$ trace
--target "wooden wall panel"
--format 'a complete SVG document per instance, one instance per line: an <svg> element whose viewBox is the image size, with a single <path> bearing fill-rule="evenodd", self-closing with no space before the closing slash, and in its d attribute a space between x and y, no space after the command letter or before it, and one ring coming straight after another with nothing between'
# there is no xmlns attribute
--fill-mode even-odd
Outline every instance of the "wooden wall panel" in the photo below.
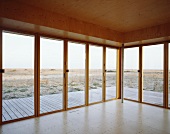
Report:
<svg viewBox="0 0 170 134"><path fill-rule="evenodd" d="M123 42L125 43L139 41L143 42L142 41L144 40L153 39L155 38L166 37L162 39L162 41L167 39L165 38L169 36L170 36L170 23L168 23L166 24L160 25L148 28L138 30L130 32L124 33L123 36ZM155 40L151 40L152 42Z"/></svg>

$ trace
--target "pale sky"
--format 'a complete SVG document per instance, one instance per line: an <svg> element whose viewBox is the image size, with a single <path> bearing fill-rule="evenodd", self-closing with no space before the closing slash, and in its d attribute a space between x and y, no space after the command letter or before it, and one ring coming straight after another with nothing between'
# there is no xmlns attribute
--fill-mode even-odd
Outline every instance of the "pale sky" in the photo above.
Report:
<svg viewBox="0 0 170 134"><path fill-rule="evenodd" d="M34 37L28 36L19 35L6 33L3 32L3 68L33 68L34 66Z"/></svg>
<svg viewBox="0 0 170 134"><path fill-rule="evenodd" d="M45 69L43 68L54 69L62 69L63 67L63 41L57 40L48 39L44 38L41 38L40 41L40 66L42 70L42 68Z"/></svg>
<svg viewBox="0 0 170 134"><path fill-rule="evenodd" d="M163 60L164 62L163 55L163 49L164 47L161 43L160 45L156 45L148 46L144 47L143 52L144 50L143 54L144 52L144 58L143 69L159 69L163 70Z"/></svg>
<svg viewBox="0 0 170 134"><path fill-rule="evenodd" d="M79 45L81 44L77 44L69 42L68 43L68 69L85 69L85 45L83 44Z"/></svg>
<svg viewBox="0 0 170 134"><path fill-rule="evenodd" d="M139 52L138 49L140 48L127 48L129 49L125 49L124 52L124 69L138 69L138 56L137 56Z"/></svg>
<svg viewBox="0 0 170 134"><path fill-rule="evenodd" d="M112 69L116 69L117 60L117 56L116 58L117 54L117 50L116 49L106 48L106 70Z"/></svg>
<svg viewBox="0 0 170 134"><path fill-rule="evenodd" d="M163 46L161 43L160 45L144 46L143 49L143 69L163 69ZM137 47L133 48L129 48L124 50L124 69L136 69L138 70L139 65L138 61L139 57L138 59L139 48Z"/></svg>
<svg viewBox="0 0 170 134"><path fill-rule="evenodd" d="M15 34L7 33L3 32L3 68L34 68L34 37L32 36L26 36ZM41 43L40 48L40 64L41 68L58 69L62 69L63 65L63 41L59 40L55 40L43 38L41 38L40 43ZM143 49L143 55L144 53L143 62L144 60L143 67L145 69L163 69L163 45L155 45L153 46L145 46ZM68 44L68 68L71 69L84 69L85 67L85 45L83 44L78 44L70 42ZM102 58L103 48L101 47L89 45L89 68L92 69L102 69L102 68L103 56ZM127 48L129 49L125 49L124 60L124 68L127 69L138 69L138 48ZM116 50L107 48L106 51L106 69L116 69Z"/></svg>

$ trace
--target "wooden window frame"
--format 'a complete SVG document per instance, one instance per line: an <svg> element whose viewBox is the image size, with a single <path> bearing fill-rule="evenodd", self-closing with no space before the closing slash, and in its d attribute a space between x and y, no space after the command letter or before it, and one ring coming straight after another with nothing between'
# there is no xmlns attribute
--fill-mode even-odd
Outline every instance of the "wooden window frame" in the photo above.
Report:
<svg viewBox="0 0 170 134"><path fill-rule="evenodd" d="M139 68L140 72L139 77L139 90L138 101L134 101L137 102L150 105L153 106L169 109L170 109L170 107L168 107L168 82L169 66L169 41L167 42L159 42L144 44L133 46L124 47L126 48L124 49L128 48L139 47ZM163 69L164 67L163 72L163 81L164 85L163 90L163 106L158 105L145 102L143 102L143 47L145 46L149 46L158 45L161 44L163 45L163 53L164 51L163 58L163 65L164 63ZM135 100L126 99L126 100L133 101Z"/></svg>
<svg viewBox="0 0 170 134"><path fill-rule="evenodd" d="M143 89L142 91L143 87L142 81L143 83L142 78L143 71L142 66L142 57L143 59L142 55L143 57L142 52L142 46L138 46L134 47L128 47L129 49L132 48L138 48L138 64L137 62L138 66L138 70L137 68L138 72L138 90L137 88L138 92L138 99L137 100L126 98L124 96L124 100L127 100L137 102L141 102L142 98L141 100L143 93Z"/></svg>
<svg viewBox="0 0 170 134"><path fill-rule="evenodd" d="M3 32L14 34L26 36L32 36L34 37L34 115L29 116L21 118L11 120L7 121L2 121L2 87L3 89L2 84L2 73L0 73L0 90L1 88L0 95L0 108L1 106L0 113L1 114L0 117L1 115L0 120L0 125L14 122L23 120L32 118L36 117L37 111L37 103L35 101L37 101L37 84L35 83L36 79L35 76L36 76L35 72L37 63L36 65L35 61L36 63L36 41L37 43L36 39L36 35L27 33L25 32L23 33L15 31L9 31L5 29L0 29L0 67L2 70L3 57L2 53L4 52L2 52L3 48L2 50L3 44Z"/></svg>
<svg viewBox="0 0 170 134"><path fill-rule="evenodd" d="M119 72L118 74L119 70L119 66L117 64L119 64L118 57L118 49L107 47L105 47L105 50L103 47L103 51L106 51L104 52L105 54L103 56L103 68L104 78L102 79L104 79L103 83L105 84L103 85L105 89L104 88L105 95L102 96L105 96L105 98L102 100L105 102L118 99L118 97L117 97L119 90L118 92L119 88L117 80L118 82L119 80L118 81L119 77L118 76ZM116 83L116 97L114 98L106 99L106 98L106 94L107 96L106 91L107 90L106 83L107 85L106 80L107 76L106 72L107 70L106 66L107 56L107 50L106 52L107 48L114 50L116 50L116 78L115 81L116 79L115 85Z"/></svg>
<svg viewBox="0 0 170 134"><path fill-rule="evenodd" d="M40 34L31 32L17 30L13 29L9 29L1 28L0 31L0 66L2 69L2 35L3 31L6 31L10 33L14 33L24 35L34 36L34 115L32 116L21 118L4 122L2 122L2 117L1 115L0 121L0 125L4 124L18 121L32 118L50 114L53 113L69 110L71 110L67 108L68 106L68 92L67 94L68 88L68 74L66 71L68 68L68 62L67 64L68 58L68 41L75 42L83 44L85 44L86 52L86 58L85 67L86 65L85 72L85 77L86 81L85 88L85 105L81 106L78 106L81 107L96 104L106 101L111 101L109 100L105 100L105 96L102 92L102 101L89 104L89 47L90 45L94 46L94 45L102 48L104 52L105 51L106 51L106 47L112 48L113 49L117 49L117 64L119 64L120 63L118 59L120 58L119 47L112 46L90 42L83 41L70 39L68 38L61 38L56 36L52 36L44 34ZM64 49L63 58L63 76L65 75L65 77L63 77L63 108L62 110L52 111L53 112L44 113L40 114L40 37L43 37L51 39L63 40ZM117 93L116 95L118 99L120 95L120 85L118 84L120 81L120 77L118 72L120 72L120 65L117 65L116 85ZM0 102L0 106L2 107L2 90L0 93L0 97L1 101ZM2 74L0 74L0 86L2 89ZM102 83L105 81L104 74L102 77ZM105 62L104 58L105 55L103 54L103 66ZM1 108L0 112L2 116L2 109ZM103 71L105 74L105 70L103 67ZM78 108L76 107L74 107L73 109ZM106 53L107 52L105 52L102 53Z"/></svg>

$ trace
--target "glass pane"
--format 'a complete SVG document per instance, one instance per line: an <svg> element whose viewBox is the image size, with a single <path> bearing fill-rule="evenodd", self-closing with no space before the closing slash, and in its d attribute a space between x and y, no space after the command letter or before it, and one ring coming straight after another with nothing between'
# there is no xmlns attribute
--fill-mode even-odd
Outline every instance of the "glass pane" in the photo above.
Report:
<svg viewBox="0 0 170 134"><path fill-rule="evenodd" d="M103 57L102 59L103 54L102 47L90 46L89 47L89 103L92 103L102 101L102 61Z"/></svg>
<svg viewBox="0 0 170 134"><path fill-rule="evenodd" d="M68 67L69 71L68 76L68 108L74 107L77 106L84 105L85 103L85 45L73 43L69 42L68 45Z"/></svg>
<svg viewBox="0 0 170 134"><path fill-rule="evenodd" d="M116 58L116 54L117 50L115 49L106 48L106 100L114 98L116 98L116 62L117 64Z"/></svg>
<svg viewBox="0 0 170 134"><path fill-rule="evenodd" d="M40 70L41 68L40 77L40 113L45 113L49 112L63 109L63 41L54 40L50 39L40 38Z"/></svg>
<svg viewBox="0 0 170 134"><path fill-rule="evenodd" d="M2 110L3 114L2 115L3 121L7 121L16 119L30 116L34 115L34 37L8 33L3 32L3 68L5 69L5 73L3 73L3 79L2 83L3 87L2 94L3 102L2 106L3 106Z"/></svg>
<svg viewBox="0 0 170 134"><path fill-rule="evenodd" d="M163 105L163 45L161 44L162 45L146 46L143 49L144 58L143 61L144 61L143 70L143 102L151 103L152 104Z"/></svg>
<svg viewBox="0 0 170 134"><path fill-rule="evenodd" d="M139 56L139 48L137 47L133 48L128 48L124 50L124 98L135 100L138 100L138 72L139 66L138 68L139 60L138 62Z"/></svg>

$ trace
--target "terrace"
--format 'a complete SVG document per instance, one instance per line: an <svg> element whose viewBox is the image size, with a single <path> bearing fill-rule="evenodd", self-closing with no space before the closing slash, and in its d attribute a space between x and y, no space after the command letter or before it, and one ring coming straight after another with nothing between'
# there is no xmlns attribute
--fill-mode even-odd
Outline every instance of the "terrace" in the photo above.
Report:
<svg viewBox="0 0 170 134"><path fill-rule="evenodd" d="M33 97L29 97L27 98L21 98L17 99L3 100L3 121L13 120L16 119L30 116L34 115L34 102ZM50 95L40 96L40 113L45 113L53 111L61 110L62 108L62 94L54 94ZM75 92L69 92L68 105L68 107L71 107L84 105L84 97L85 99L84 92L82 91L79 91ZM144 101L153 103L159 105L164 105L162 104L163 100L162 97L162 93L155 92L151 91L144 91L145 99ZM101 94L102 90L100 89L96 89L98 90L92 89L94 90L90 90L90 103L92 102L96 102L100 101L102 97ZM125 96L128 96L129 99L137 99L137 90L135 90L131 88L125 88ZM115 87L111 87L106 89L107 93L106 99L107 98L113 98L117 97L113 94L115 91Z"/></svg>

